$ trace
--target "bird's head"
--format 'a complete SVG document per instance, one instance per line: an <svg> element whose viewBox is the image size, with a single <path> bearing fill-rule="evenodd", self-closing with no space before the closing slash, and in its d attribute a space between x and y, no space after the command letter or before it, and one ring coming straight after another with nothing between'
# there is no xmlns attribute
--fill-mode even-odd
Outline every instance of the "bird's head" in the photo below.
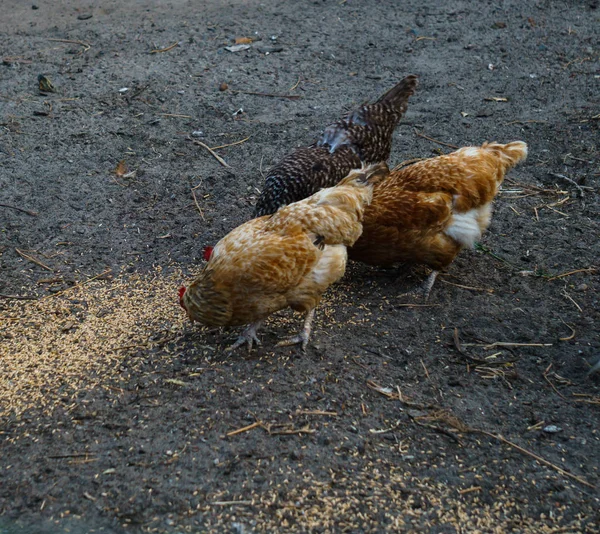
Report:
<svg viewBox="0 0 600 534"><path fill-rule="evenodd" d="M203 250L203 258L205 261L209 261L212 256L214 247L212 246L205 246Z"/></svg>

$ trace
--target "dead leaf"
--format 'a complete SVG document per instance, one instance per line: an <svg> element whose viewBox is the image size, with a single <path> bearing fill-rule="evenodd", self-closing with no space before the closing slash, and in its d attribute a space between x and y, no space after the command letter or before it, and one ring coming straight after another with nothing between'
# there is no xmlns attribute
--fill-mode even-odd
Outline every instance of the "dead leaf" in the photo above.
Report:
<svg viewBox="0 0 600 534"><path fill-rule="evenodd" d="M238 37L236 38L235 39L235 43L236 45L243 44L250 44L254 41L250 38L246 37Z"/></svg>
<svg viewBox="0 0 600 534"><path fill-rule="evenodd" d="M508 98L502 97L490 97L488 98L484 98L485 101L504 102L508 102Z"/></svg>
<svg viewBox="0 0 600 534"><path fill-rule="evenodd" d="M125 160L120 160L122 161L119 161L116 167L113 172L116 176L121 177L122 177L128 172L127 167Z"/></svg>
<svg viewBox="0 0 600 534"><path fill-rule="evenodd" d="M56 90L49 78L45 76L40 74L39 76L38 74L38 80L39 90L46 93L51 92L56 92Z"/></svg>
<svg viewBox="0 0 600 534"><path fill-rule="evenodd" d="M244 44L240 44L238 45L226 46L225 49L233 53L240 51L247 50L250 48L250 45Z"/></svg>

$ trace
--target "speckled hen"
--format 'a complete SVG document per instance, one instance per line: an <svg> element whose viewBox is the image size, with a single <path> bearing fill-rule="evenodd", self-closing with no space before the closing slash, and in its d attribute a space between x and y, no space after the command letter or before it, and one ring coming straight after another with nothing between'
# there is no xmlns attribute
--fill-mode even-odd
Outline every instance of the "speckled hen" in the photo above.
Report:
<svg viewBox="0 0 600 534"><path fill-rule="evenodd" d="M382 96L374 103L364 105L327 127L317 142L307 147L297 148L269 171L261 194L257 202L254 216L260 216L275 213L280 207L308 197L322 188L334 186L352 170L361 166L387 161L390 155L393 133L401 118L407 109L409 97L414 94L417 84L417 76L409 75Z"/></svg>

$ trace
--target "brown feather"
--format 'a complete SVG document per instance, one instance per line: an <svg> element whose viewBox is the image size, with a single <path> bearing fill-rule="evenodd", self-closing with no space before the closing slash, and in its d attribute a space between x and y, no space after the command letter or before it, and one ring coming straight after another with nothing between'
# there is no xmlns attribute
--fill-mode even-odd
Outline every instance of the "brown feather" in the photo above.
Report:
<svg viewBox="0 0 600 534"><path fill-rule="evenodd" d="M449 265L463 247L473 244L487 227L490 221L491 205L507 170L526 158L527 146L520 141L507 144L486 143L479 147L467 147L447 155L420 161L408 166L391 171L388 177L374 187L372 202L365 211L363 223L363 233L357 243L348 251L351 259L374 265L389 265L399 262L422 263L438 271Z"/></svg>
<svg viewBox="0 0 600 534"><path fill-rule="evenodd" d="M321 190L313 196L280 209L276 214L254 219L236 228L217 243L207 264L197 279L189 285L182 297L182 304L191 319L212 326L233 326L254 323L283 308L291 307L295 310L307 312L317 306L324 291L344 274L347 257L346 247L355 243L362 231L361 222L365 206L371 201L373 184L388 174L384 163L353 172L336 187Z"/></svg>

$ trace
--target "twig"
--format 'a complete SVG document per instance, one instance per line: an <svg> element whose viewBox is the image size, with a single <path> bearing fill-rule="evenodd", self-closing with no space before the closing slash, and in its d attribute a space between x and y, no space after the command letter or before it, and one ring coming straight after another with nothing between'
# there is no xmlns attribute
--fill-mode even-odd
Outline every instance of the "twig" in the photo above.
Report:
<svg viewBox="0 0 600 534"><path fill-rule="evenodd" d="M480 243L476 243L475 245L475 249L483 252L490 255L491 256L496 259L505 263L510 266L514 267L512 263L494 253L492 250L485 246Z"/></svg>
<svg viewBox="0 0 600 534"><path fill-rule="evenodd" d="M441 305L437 304L421 304L401 303L397 303L393 305L399 307L417 307L421 308L432 307L438 307Z"/></svg>
<svg viewBox="0 0 600 534"><path fill-rule="evenodd" d="M533 347L543 347L550 346L554 345L550 343L543 344L545 343L524 343L502 342L494 342L489 344L481 343L474 343L464 344L464 346L476 346L483 347L487 349L497 347L526 347L524 346Z"/></svg>
<svg viewBox="0 0 600 534"><path fill-rule="evenodd" d="M162 53L165 52L169 51L178 46L179 42L175 42L175 43L165 48L159 49L155 49L150 52L150 54Z"/></svg>
<svg viewBox="0 0 600 534"><path fill-rule="evenodd" d="M192 118L192 116L179 114L163 113L159 113L160 116L170 117L183 118Z"/></svg>
<svg viewBox="0 0 600 534"><path fill-rule="evenodd" d="M226 434L228 437L236 435L253 429L257 427L262 427L263 425L262 421L256 421L256 422L242 428L229 432Z"/></svg>
<svg viewBox="0 0 600 534"><path fill-rule="evenodd" d="M540 463L557 471L563 475L573 479L582 484L588 487L595 489L597 487L582 478L567 471L532 452L510 441L499 434L495 434L479 429L472 429L473 432L477 432L486 435L514 448L520 452L533 458Z"/></svg>
<svg viewBox="0 0 600 534"><path fill-rule="evenodd" d="M37 297L33 296L22 296L16 295L0 294L0 298L11 300L9 299L16 300L37 300Z"/></svg>
<svg viewBox="0 0 600 534"><path fill-rule="evenodd" d="M249 140L251 136L246 137L246 138L239 141L237 141L233 143L222 145L214 147L211 147L211 150L215 150L228 147L233 146L244 143L245 142Z"/></svg>
<svg viewBox="0 0 600 534"><path fill-rule="evenodd" d="M188 139L190 140L195 144L200 146L204 148L222 165L227 168L231 168L219 155L214 152L214 150L209 147L205 144L200 141L189 138Z"/></svg>
<svg viewBox="0 0 600 534"><path fill-rule="evenodd" d="M216 501L212 503L212 505L219 506L242 505L246 505L245 506L254 504L253 503L253 501Z"/></svg>
<svg viewBox="0 0 600 534"><path fill-rule="evenodd" d="M250 95L260 96L265 97L280 98L294 100L302 99L303 97L300 95L291 95L275 94L258 92L246 91L232 91L232 93L240 93Z"/></svg>
<svg viewBox="0 0 600 534"><path fill-rule="evenodd" d="M270 430L270 427L265 427L263 424L263 427L268 431L269 435L283 435L306 434L310 434L315 433L315 429L312 429L307 425L299 429L288 429L273 431Z"/></svg>
<svg viewBox="0 0 600 534"><path fill-rule="evenodd" d="M478 291L482 291L492 293L495 291L492 289L486 288L472 287L459 284L456 284L442 279L441 282L446 284L465 289L470 290Z"/></svg>
<svg viewBox="0 0 600 534"><path fill-rule="evenodd" d="M450 431L438 425L428 424L420 422L417 417L413 417L412 419L414 423L422 427L430 429L443 434L449 437L458 444L462 444L459 438Z"/></svg>
<svg viewBox="0 0 600 534"><path fill-rule="evenodd" d="M578 184L572 179L564 175L556 173L548 173L552 176L554 176L568 182L569 183L575 186L580 192L583 197L585 194L585 190Z"/></svg>
<svg viewBox="0 0 600 534"><path fill-rule="evenodd" d="M420 132L415 128L414 131L415 135L416 135L432 142L440 145L449 147L454 149L458 149L459 147L455 145L450 144L437 140L426 135Z"/></svg>
<svg viewBox="0 0 600 534"><path fill-rule="evenodd" d="M598 272L598 269L594 267L590 267L588 268L584 268L571 271L557 275L556 275L546 279L549 281L557 279L558 279L572 275L577 273L584 272L592 274Z"/></svg>
<svg viewBox="0 0 600 534"><path fill-rule="evenodd" d="M547 375L549 369L549 367L547 371L543 373L543 376L546 381L551 387L559 397L560 397L564 400L568 401L568 399L558 391L554 385L549 379Z"/></svg>
<svg viewBox="0 0 600 534"><path fill-rule="evenodd" d="M431 378L430 377L428 370L425 365L422 359L420 359L420 362L425 372L427 379Z"/></svg>
<svg viewBox="0 0 600 534"><path fill-rule="evenodd" d="M47 458L54 459L75 458L92 456L95 454L93 453L72 453L74 454L69 454L53 455L47 456Z"/></svg>
<svg viewBox="0 0 600 534"><path fill-rule="evenodd" d="M472 487L460 490L457 492L461 495L463 495L477 491L477 492L481 491L482 488L478 486L472 486Z"/></svg>
<svg viewBox="0 0 600 534"><path fill-rule="evenodd" d="M547 189L543 188L530 184L525 184L518 182L514 180L509 177L505 177L505 181L514 185L521 188L536 191L540 193L555 194L567 194L569 191L563 191L552 189Z"/></svg>
<svg viewBox="0 0 600 534"><path fill-rule="evenodd" d="M200 207L196 197L194 188L192 188L191 191L193 198L195 204L202 220L204 221L205 220L202 209Z"/></svg>
<svg viewBox="0 0 600 534"><path fill-rule="evenodd" d="M49 41L66 43L75 44L77 44L84 47L84 48L83 52L87 52L91 47L91 44L76 40L63 39L49 38Z"/></svg>
<svg viewBox="0 0 600 534"><path fill-rule="evenodd" d="M563 290L563 295L573 303L579 311L579 312L583 312L582 308L580 306L566 291L567 290Z"/></svg>
<svg viewBox="0 0 600 534"><path fill-rule="evenodd" d="M459 336L458 328L454 327L453 339L454 345L459 354L460 354L466 359L471 362L475 364L475 366L482 365L487 365L488 363L486 360L480 359L467 354L462 348Z"/></svg>
<svg viewBox="0 0 600 534"><path fill-rule="evenodd" d="M297 410L295 415L312 415L333 416L338 416L337 412L326 411L316 410Z"/></svg>
<svg viewBox="0 0 600 534"><path fill-rule="evenodd" d="M568 324L561 318L561 320L565 326L567 326L571 331L571 335L567 337L562 337L558 339L561 341L567 341L571 340L575 337L576 333L576 330Z"/></svg>
<svg viewBox="0 0 600 534"><path fill-rule="evenodd" d="M27 254L23 251L15 247L15 251L23 258L49 271L54 272L54 269L51 268L35 258Z"/></svg>
<svg viewBox="0 0 600 534"><path fill-rule="evenodd" d="M110 269L108 269L103 272L93 277L82 282L76 284L62 291L43 297L38 301L41 301L55 297L61 295L77 287L80 287L89 283L95 280L107 275L113 271Z"/></svg>
<svg viewBox="0 0 600 534"><path fill-rule="evenodd" d="M38 213L34 211L3 203L0 203L0 207L3 207L16 210L27 214L31 216L36 216L39 214Z"/></svg>
<svg viewBox="0 0 600 534"><path fill-rule="evenodd" d="M440 406L432 405L433 404L425 405L407 400L402 394L398 385L395 391L391 388L386 388L381 386L372 380L367 380L367 386L377 392L385 396L390 399L398 400L410 408L414 408L418 410L440 410Z"/></svg>
<svg viewBox="0 0 600 534"><path fill-rule="evenodd" d="M541 123L543 124L549 122L545 120L516 120L510 122L504 123L504 126L515 124L519 124L536 123Z"/></svg>

